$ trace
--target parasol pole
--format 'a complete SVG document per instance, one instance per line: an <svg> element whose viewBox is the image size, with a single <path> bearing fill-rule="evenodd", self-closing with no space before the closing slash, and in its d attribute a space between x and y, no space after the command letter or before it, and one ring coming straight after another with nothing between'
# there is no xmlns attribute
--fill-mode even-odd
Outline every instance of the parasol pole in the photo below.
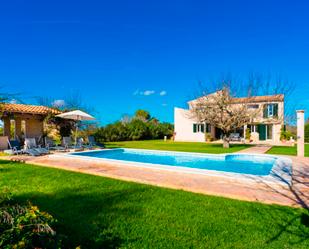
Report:
<svg viewBox="0 0 309 249"><path fill-rule="evenodd" d="M78 125L79 120L81 120L80 116L79 115L76 123L75 136L75 149L77 146L77 139Z"/></svg>

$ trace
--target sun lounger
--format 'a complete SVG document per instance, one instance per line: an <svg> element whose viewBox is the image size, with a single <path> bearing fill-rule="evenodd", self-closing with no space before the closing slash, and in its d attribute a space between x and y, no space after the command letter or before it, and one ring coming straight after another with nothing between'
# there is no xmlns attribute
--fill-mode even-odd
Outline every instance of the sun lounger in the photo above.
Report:
<svg viewBox="0 0 309 249"><path fill-rule="evenodd" d="M37 145L35 138L26 138L25 141L26 149L24 150L28 150L28 152L35 154L34 151L36 151L41 155L45 154L49 154L50 153L48 149L42 147Z"/></svg>
<svg viewBox="0 0 309 249"><path fill-rule="evenodd" d="M27 148L23 150L23 152L32 156L40 156L43 154L41 153L35 149L29 149Z"/></svg>
<svg viewBox="0 0 309 249"><path fill-rule="evenodd" d="M97 143L95 140L94 136L88 136L88 146L91 148L96 147L105 148L105 145L100 143Z"/></svg>
<svg viewBox="0 0 309 249"><path fill-rule="evenodd" d="M77 143L73 145L72 148L76 150L83 150L87 147L84 145L84 141L83 138L77 138L76 142Z"/></svg>
<svg viewBox="0 0 309 249"><path fill-rule="evenodd" d="M46 137L45 138L45 147L49 150L61 151L63 152L67 151L65 147L56 145L54 141L55 140L50 139L52 138Z"/></svg>
<svg viewBox="0 0 309 249"><path fill-rule="evenodd" d="M66 149L74 149L74 148L71 137L63 137L62 140L62 146Z"/></svg>
<svg viewBox="0 0 309 249"><path fill-rule="evenodd" d="M21 145L19 141L17 140L11 140L7 139L8 145L8 146L10 150L8 150L4 151L14 155L22 154L23 152L22 148L21 150Z"/></svg>

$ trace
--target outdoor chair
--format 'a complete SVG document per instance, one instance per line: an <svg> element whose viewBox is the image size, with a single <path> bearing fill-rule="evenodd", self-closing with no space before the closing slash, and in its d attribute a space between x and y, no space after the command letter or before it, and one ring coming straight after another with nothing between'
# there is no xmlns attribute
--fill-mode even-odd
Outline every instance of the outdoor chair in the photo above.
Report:
<svg viewBox="0 0 309 249"><path fill-rule="evenodd" d="M31 148L28 146L27 145L25 140L25 148L23 150L24 153L27 154L31 155L32 156L38 156L43 155L36 150L37 149Z"/></svg>
<svg viewBox="0 0 309 249"><path fill-rule="evenodd" d="M229 137L230 139L230 141L241 141L241 138L239 133L231 133Z"/></svg>
<svg viewBox="0 0 309 249"><path fill-rule="evenodd" d="M84 139L82 138L77 138L76 143L74 146L74 149L77 150L84 150L82 149L87 148L87 145L84 144Z"/></svg>
<svg viewBox="0 0 309 249"><path fill-rule="evenodd" d="M19 141L17 140L9 140L8 138L7 143L8 141L8 146L10 150L8 151L4 151L7 152L8 152L14 155L22 154L23 152L22 148L21 150L21 145Z"/></svg>
<svg viewBox="0 0 309 249"><path fill-rule="evenodd" d="M95 141L95 137L93 136L88 136L88 146L91 148L96 147L105 148L105 145L100 143L98 143Z"/></svg>
<svg viewBox="0 0 309 249"><path fill-rule="evenodd" d="M65 147L56 145L56 144L53 139L50 138L50 137L46 137L44 138L45 144L46 149L51 150L59 151L63 152L67 151Z"/></svg>
<svg viewBox="0 0 309 249"><path fill-rule="evenodd" d="M39 152L38 153L39 155L48 154L49 154L49 150L40 146L37 145L35 138L25 138L25 148L26 146L25 152L29 154L33 153L33 151Z"/></svg>
<svg viewBox="0 0 309 249"><path fill-rule="evenodd" d="M71 137L63 137L62 140L62 145L65 149L69 150L67 149L74 149L73 143Z"/></svg>

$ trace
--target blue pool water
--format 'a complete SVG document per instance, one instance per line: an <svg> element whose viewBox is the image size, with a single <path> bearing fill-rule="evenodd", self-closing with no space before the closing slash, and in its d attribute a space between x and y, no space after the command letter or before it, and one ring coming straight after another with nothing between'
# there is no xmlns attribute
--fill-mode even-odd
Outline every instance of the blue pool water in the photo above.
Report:
<svg viewBox="0 0 309 249"><path fill-rule="evenodd" d="M148 163L169 166L177 166L200 169L212 170L237 173L256 175L262 176L269 175L275 163L277 158L275 157L252 155L239 154L219 155L214 155L194 153L171 152L133 149L114 149L112 150L93 151L85 152L80 152L72 153L72 155L84 156L111 160L130 161L128 162Z"/></svg>

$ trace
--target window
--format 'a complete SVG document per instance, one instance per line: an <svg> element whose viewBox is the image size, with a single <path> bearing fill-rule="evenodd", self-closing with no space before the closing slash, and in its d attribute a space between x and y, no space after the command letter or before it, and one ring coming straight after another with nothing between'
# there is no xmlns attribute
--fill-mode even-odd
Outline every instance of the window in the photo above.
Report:
<svg viewBox="0 0 309 249"><path fill-rule="evenodd" d="M205 131L205 124L193 124L193 133L197 133L200 132L204 133ZM207 127L206 128L207 130Z"/></svg>
<svg viewBox="0 0 309 249"><path fill-rule="evenodd" d="M248 109L258 109L259 107L259 105L257 104L250 104L249 106L248 104Z"/></svg>
<svg viewBox="0 0 309 249"><path fill-rule="evenodd" d="M273 117L274 115L274 105L273 104L269 104L268 106L267 104L267 116L269 117Z"/></svg>
<svg viewBox="0 0 309 249"><path fill-rule="evenodd" d="M278 115L278 104L274 103L276 104L268 104L264 105L264 112L263 116L264 118L273 117L277 117Z"/></svg>
<svg viewBox="0 0 309 249"><path fill-rule="evenodd" d="M250 132L258 132L258 129L257 125L249 125L246 127L250 129Z"/></svg>
<svg viewBox="0 0 309 249"><path fill-rule="evenodd" d="M267 137L267 139L271 140L273 137L273 125L266 125Z"/></svg>

